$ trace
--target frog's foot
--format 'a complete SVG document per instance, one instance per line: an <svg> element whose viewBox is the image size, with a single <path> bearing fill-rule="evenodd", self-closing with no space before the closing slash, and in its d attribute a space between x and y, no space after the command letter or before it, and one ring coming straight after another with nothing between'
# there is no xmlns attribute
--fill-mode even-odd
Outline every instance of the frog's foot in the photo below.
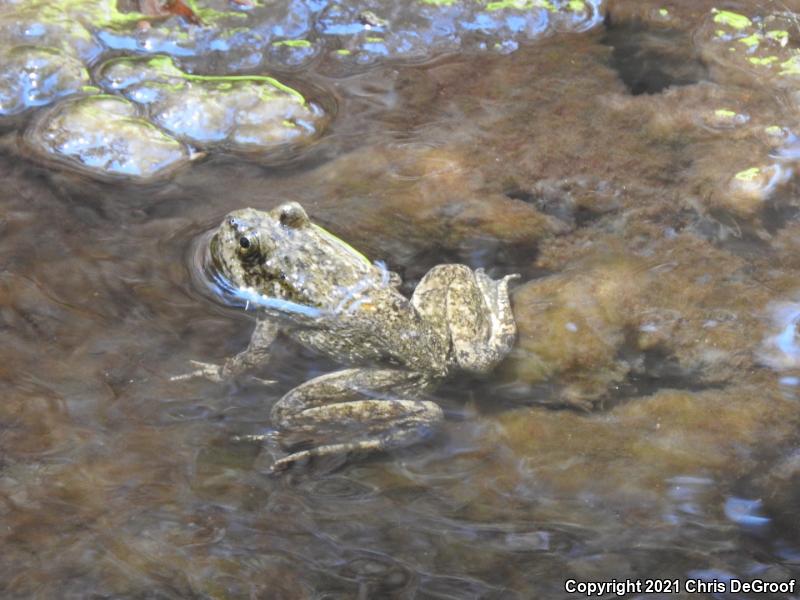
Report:
<svg viewBox="0 0 800 600"><path fill-rule="evenodd" d="M519 274L508 275L496 281L487 276L483 269L476 269L475 274L475 281L491 316L491 333L487 345L492 352L503 356L511 350L516 336L516 325L511 307L508 288L509 282L520 278Z"/></svg>
<svg viewBox="0 0 800 600"><path fill-rule="evenodd" d="M364 368L343 370L315 378L290 391L276 403L271 412L273 422L285 433L302 435L324 440L321 445L285 456L273 465L272 472L279 472L294 463L308 458L360 451L386 450L410 445L422 439L431 427L443 419L442 409L432 401L407 399L423 390L431 382L420 374L396 369L377 369Z"/></svg>
<svg viewBox="0 0 800 600"><path fill-rule="evenodd" d="M312 449L297 452L293 453L274 462L269 469L269 474L278 474L288 469L297 463L307 461L317 457L336 455L344 455L353 452L365 452L376 451L384 449L380 440L365 440L359 442L323 445Z"/></svg>
<svg viewBox="0 0 800 600"><path fill-rule="evenodd" d="M426 405L423 410L428 415L420 420L418 415L412 428L405 422L406 427L382 433L377 437L350 442L326 444L305 450L295 452L274 462L269 470L269 474L277 474L300 462L305 462L319 457L343 455L354 453L360 454L381 451L387 451L408 446L420 441L425 438L430 430L430 426L442 419L442 410L433 402L419 402Z"/></svg>
<svg viewBox="0 0 800 600"><path fill-rule="evenodd" d="M192 360L190 362L194 367L198 367L194 371L187 373L170 377L170 381L177 381L186 380L194 378L204 378L217 383L222 382L224 378L223 374L224 366L211 363L208 363Z"/></svg>
<svg viewBox="0 0 800 600"><path fill-rule="evenodd" d="M170 381L179 381L197 378L203 378L216 383L220 383L225 381L236 375L236 370L231 368L230 364L230 360L221 365L191 360L190 363L197 368L191 372L170 377ZM269 380L251 376L250 378L260 384L267 385L275 384L275 380Z"/></svg>

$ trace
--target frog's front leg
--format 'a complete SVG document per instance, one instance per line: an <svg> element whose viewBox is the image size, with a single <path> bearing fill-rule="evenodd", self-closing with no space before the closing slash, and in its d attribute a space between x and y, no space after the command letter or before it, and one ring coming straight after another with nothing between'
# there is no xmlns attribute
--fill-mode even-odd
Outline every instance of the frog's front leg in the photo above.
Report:
<svg viewBox="0 0 800 600"><path fill-rule="evenodd" d="M259 319L257 323L247 348L234 356L225 360L222 365L197 361L191 361L194 366L198 367L195 371L188 373L171 377L172 381L184 380L196 377L202 377L215 382L221 382L239 375L253 368L266 363L269 355L269 347L277 335L279 328L276 322L266 319ZM258 379L264 383L274 383L271 381Z"/></svg>
<svg viewBox="0 0 800 600"><path fill-rule="evenodd" d="M312 439L321 438L327 441L310 449L291 454L275 462L271 468L272 472L283 470L298 461L312 457L360 451L386 450L410 445L420 440L428 429L443 419L443 413L435 402L413 399L435 382L421 374L397 369L381 368L352 368L320 376L302 384L288 392L272 407L271 416L274 424L283 432L294 434L306 434ZM340 443L337 439L348 440Z"/></svg>

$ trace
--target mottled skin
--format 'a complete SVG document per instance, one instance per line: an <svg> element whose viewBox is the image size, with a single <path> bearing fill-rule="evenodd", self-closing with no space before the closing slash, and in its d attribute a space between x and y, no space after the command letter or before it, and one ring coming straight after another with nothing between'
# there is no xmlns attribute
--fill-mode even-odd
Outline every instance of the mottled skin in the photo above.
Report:
<svg viewBox="0 0 800 600"><path fill-rule="evenodd" d="M290 201L268 212L245 208L228 214L211 240L210 257L221 280L259 310L259 319L248 348L220 366L198 363L200 370L183 377L204 376L219 381L267 361L269 346L281 330L306 346L353 367L320 376L294 387L275 404L271 413L274 424L284 432L329 440L312 448L289 455L272 465L276 471L306 457L360 450L387 449L411 444L420 438L426 429L442 419L442 410L433 402L418 399L421 393L455 371L487 373L509 352L517 332L506 287L513 274L495 282L480 269L474 271L463 265L448 264L435 267L424 276L409 300L398 291L399 277L378 263L372 264L356 250L312 222L299 204Z"/></svg>

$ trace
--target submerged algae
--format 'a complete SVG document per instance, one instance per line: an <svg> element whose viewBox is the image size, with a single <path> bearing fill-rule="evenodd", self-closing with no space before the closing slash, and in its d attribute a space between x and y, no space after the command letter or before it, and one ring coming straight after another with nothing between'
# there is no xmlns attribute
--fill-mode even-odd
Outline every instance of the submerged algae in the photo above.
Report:
<svg viewBox="0 0 800 600"><path fill-rule="evenodd" d="M691 235L683 235L650 244L645 257L619 254L610 249L621 244L609 235L596 241L609 250L594 249L592 258L574 260L562 273L528 283L515 291L513 299L519 330L519 344L506 364L507 378L532 385L549 384L561 390L546 403L574 405L586 408L608 399L612 388L649 380L682 385L681 381L692 381L695 387L736 383L747 370L754 367L765 328L758 313L769 297L768 289L754 291L749 283L739 281L748 265L727 256ZM722 269L716 262L724 257L728 263Z"/></svg>

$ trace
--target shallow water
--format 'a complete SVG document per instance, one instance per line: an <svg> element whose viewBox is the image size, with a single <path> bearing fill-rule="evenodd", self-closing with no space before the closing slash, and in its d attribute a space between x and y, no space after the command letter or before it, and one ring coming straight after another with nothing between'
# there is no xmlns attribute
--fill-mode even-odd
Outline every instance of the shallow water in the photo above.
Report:
<svg viewBox="0 0 800 600"><path fill-rule="evenodd" d="M563 582L663 578L792 580L800 575L798 349L800 233L793 147L800 132L791 67L800 39L790 4L730 2L725 9L748 15L749 25L704 3L608 2L577 23L511 10L491 26L459 2L442 4L430 27L413 19L436 4L375 2L357 6L391 22L383 51L362 32L334 28L346 19L322 2L287 2L257 13L225 51L209 51L228 24L186 41L186 24L176 17L143 30L193 73L277 74L300 89L321 90L332 118L322 136L279 160L217 148L154 181L108 180L32 153L22 134L41 109L7 116L0 155L0 597L15 598L569 598ZM316 221L402 275L408 292L428 269L443 262L463 262L494 274L522 273L513 297L520 333L514 353L487 379L456 378L432 394L448 419L423 445L351 461L321 461L273 478L265 473L281 448L236 440L237 436L270 433L269 408L285 391L337 365L283 339L260 374L278 381L267 388L245 378L227 384L169 380L196 360L219 362L245 348L253 326L252 316L209 298L192 271L196 242L230 210L246 206L269 208L289 198L301 202ZM296 63L247 62L247 31L312 40L316 55ZM90 45L75 47L90 71L133 38L100 24ZM0 2L9 45L11 16L40 9L41 3ZM485 23L468 35L447 23ZM738 598L747 594L691 594L695 597ZM685 592L647 597L691 597Z"/></svg>

